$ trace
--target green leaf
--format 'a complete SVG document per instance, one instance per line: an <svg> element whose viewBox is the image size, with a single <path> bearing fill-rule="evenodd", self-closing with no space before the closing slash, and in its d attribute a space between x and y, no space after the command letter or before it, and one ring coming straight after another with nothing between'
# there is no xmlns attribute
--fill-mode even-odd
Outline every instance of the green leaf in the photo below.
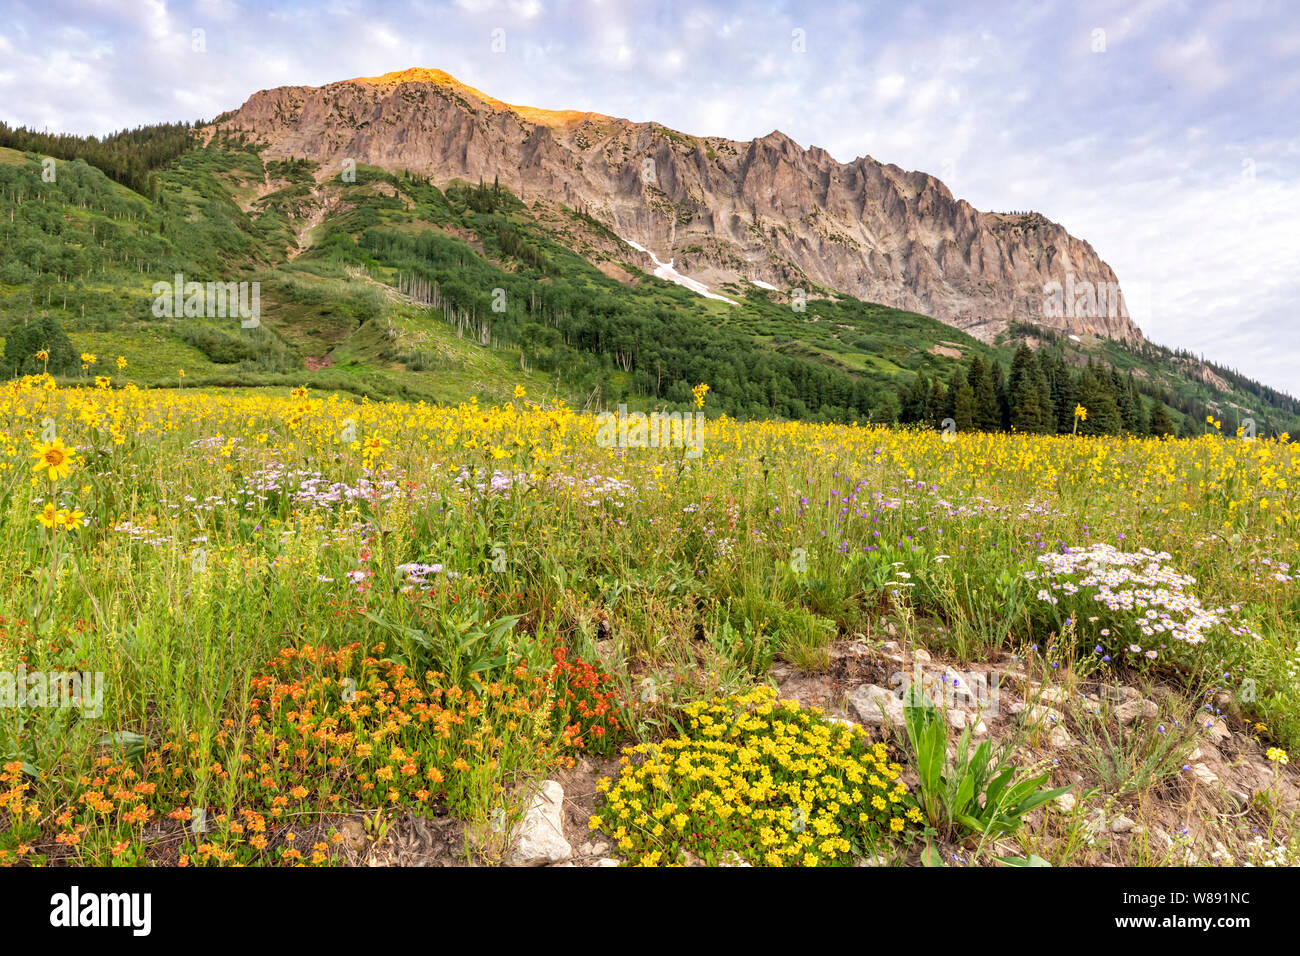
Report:
<svg viewBox="0 0 1300 956"><path fill-rule="evenodd" d="M141 734L127 731L120 731L101 736L97 742L100 746L113 746L122 748L126 756L133 758L138 757L147 749L151 742L147 737Z"/></svg>
<svg viewBox="0 0 1300 956"><path fill-rule="evenodd" d="M996 807L1003 790L1015 775L1015 768L1009 767L994 778L989 784L986 791L985 802L985 807Z"/></svg>
<svg viewBox="0 0 1300 956"><path fill-rule="evenodd" d="M1007 811L1009 815L1020 816L1067 792L1072 789L1072 785L1067 786L1047 791L1040 791L1027 797Z"/></svg>
<svg viewBox="0 0 1300 956"><path fill-rule="evenodd" d="M1039 856L1031 854L1029 857L1000 857L994 858L999 862L1005 865L1015 867L1050 867L1051 864Z"/></svg>
<svg viewBox="0 0 1300 956"><path fill-rule="evenodd" d="M962 779L958 787L952 806L952 813L955 818L964 813L974 795L975 789L975 780L973 774L967 773Z"/></svg>

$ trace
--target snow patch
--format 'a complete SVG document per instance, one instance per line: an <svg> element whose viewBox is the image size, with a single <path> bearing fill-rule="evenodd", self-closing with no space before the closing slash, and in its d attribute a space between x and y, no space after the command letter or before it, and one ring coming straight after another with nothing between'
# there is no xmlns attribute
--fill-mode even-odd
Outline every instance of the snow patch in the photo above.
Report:
<svg viewBox="0 0 1300 956"><path fill-rule="evenodd" d="M706 298L726 302L733 305L739 305L740 303L718 294L710 292L707 286L697 280L684 276L674 268L674 259L670 259L667 264L663 263L649 250L635 241L620 237L627 244L638 251L649 255L655 265L653 275L688 289Z"/></svg>
<svg viewBox="0 0 1300 956"><path fill-rule="evenodd" d="M777 286L771 284L761 280L750 279L751 284L763 289L773 291L779 291Z"/></svg>

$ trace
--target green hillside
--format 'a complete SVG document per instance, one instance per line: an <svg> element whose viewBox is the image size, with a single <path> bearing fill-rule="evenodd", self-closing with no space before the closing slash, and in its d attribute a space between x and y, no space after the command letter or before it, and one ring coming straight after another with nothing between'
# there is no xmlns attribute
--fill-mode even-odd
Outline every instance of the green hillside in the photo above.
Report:
<svg viewBox="0 0 1300 956"><path fill-rule="evenodd" d="M1087 397L1101 408L1089 429L1147 431L1154 416L1176 431L1195 431L1212 414L1227 428L1253 416L1261 433L1300 432L1296 401L1222 369L1209 376L1197 360L1150 346L1135 350L1103 340L1074 341L1024 326L991 347L931 318L816 290L800 312L781 294L750 286L721 289L741 306L710 300L642 272L629 249L593 218L561 206L525 203L494 185L456 183L442 190L420 177L360 166L353 181L316 181L316 168L306 161L264 163L256 148L228 138L178 149L178 127L156 127L98 141L13 131L0 125L0 141L54 153L52 182L42 153L0 147L0 372L7 376L46 369L64 381L110 376L113 383L157 387L304 385L380 398L444 402L505 400L522 383L533 397L561 398L574 404L688 407L693 384L710 383L710 407L738 417L850 421L897 421L1043 431L1069 430L1074 404ZM259 283L260 315L256 328L229 317L155 315L153 286L180 274L186 281ZM1017 347L1030 337L1037 352L1016 362ZM41 361L34 353L62 337L68 338Z"/></svg>

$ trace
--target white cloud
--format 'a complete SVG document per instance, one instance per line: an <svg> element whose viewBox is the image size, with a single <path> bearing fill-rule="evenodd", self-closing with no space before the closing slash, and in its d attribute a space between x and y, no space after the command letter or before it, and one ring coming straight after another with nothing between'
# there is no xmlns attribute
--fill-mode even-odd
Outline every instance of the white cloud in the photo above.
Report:
<svg viewBox="0 0 1300 956"><path fill-rule="evenodd" d="M1277 343L1290 341L1300 280L1295 277L1300 216L1300 138L1291 119L1300 113L1300 14L1288 4L1229 1L1211 6L1167 0L1098 0L1083 11L1064 0L994 8L952 0L867 10L851 5L803 5L781 0L761 9L715 0L421 0L399 3L203 0L89 4L75 0L12 0L0 32L0 119L93 134L144 123L209 116L237 106L258 89L287 84L311 85L416 66L439 67L501 99L550 108L589 109L703 134L749 139L779 128L801 144L822 146L842 162L861 156L944 175L954 194L983 209L1036 208L1086 240L1114 267L1125 289L1151 288L1154 305L1137 319L1157 342L1203 350L1274 385L1300 393L1300 368ZM487 32L496 25L507 29L507 50L492 54ZM190 53L190 29L206 28L209 53ZM1242 188L1242 160L1255 163L1254 193ZM1090 50L1095 28L1106 30L1106 52ZM806 30L806 53L791 48L794 29ZM1259 216L1241 211L1245 196L1257 196Z"/></svg>

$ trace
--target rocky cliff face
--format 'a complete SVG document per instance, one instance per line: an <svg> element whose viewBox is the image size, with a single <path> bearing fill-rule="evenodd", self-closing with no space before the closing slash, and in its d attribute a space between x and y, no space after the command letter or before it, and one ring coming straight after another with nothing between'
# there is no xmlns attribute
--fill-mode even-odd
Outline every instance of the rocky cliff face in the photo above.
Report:
<svg viewBox="0 0 1300 956"><path fill-rule="evenodd" d="M989 340L1014 320L1034 321L1067 332L1133 340L1142 336L1126 314L1115 275L1089 245L1038 214L1008 215L982 212L951 195L941 180L863 157L842 165L818 147L803 149L779 131L749 142L685 135L652 123L635 123L594 113L548 111L508 105L466 86L439 70L409 70L380 77L342 81L318 88L286 87L259 92L215 125L265 142L267 159L302 157L321 163L321 178L337 175L346 160L427 174L436 182L498 180L528 202L546 199L586 211L681 273L710 285L741 279L810 293L818 286L891 306L920 311ZM627 261L649 262L649 256L627 249Z"/></svg>

